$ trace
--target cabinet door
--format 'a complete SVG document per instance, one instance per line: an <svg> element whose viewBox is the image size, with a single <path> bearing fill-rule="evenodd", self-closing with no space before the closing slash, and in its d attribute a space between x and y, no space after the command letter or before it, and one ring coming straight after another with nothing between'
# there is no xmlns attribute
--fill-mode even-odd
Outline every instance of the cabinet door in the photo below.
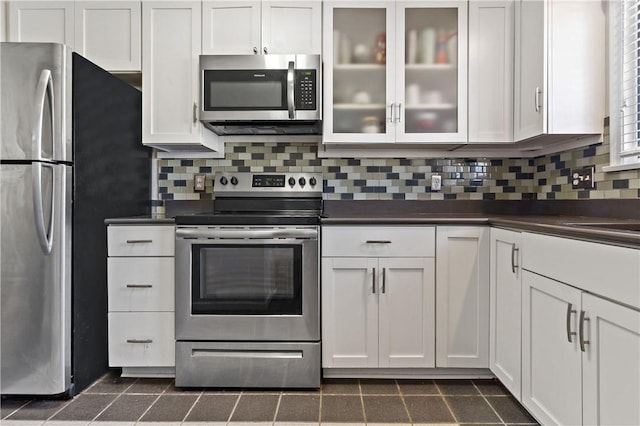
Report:
<svg viewBox="0 0 640 426"><path fill-rule="evenodd" d="M380 283L375 281L379 268L375 258L322 258L322 367L349 368L378 367L378 294L380 290Z"/></svg>
<svg viewBox="0 0 640 426"><path fill-rule="evenodd" d="M513 142L513 83L514 61L514 12L515 6L513 0L500 0L496 1L469 1L469 143L478 142Z"/></svg>
<svg viewBox="0 0 640 426"><path fill-rule="evenodd" d="M0 42L4 42L7 41L7 30L6 9L6 3L4 0L0 0Z"/></svg>
<svg viewBox="0 0 640 426"><path fill-rule="evenodd" d="M518 400L521 396L521 297L522 293L521 280L521 233L493 228L491 232L490 279L490 350L490 369L505 386Z"/></svg>
<svg viewBox="0 0 640 426"><path fill-rule="evenodd" d="M12 1L8 3L9 9L8 42L52 42L65 44L73 49L75 45L74 34L74 1Z"/></svg>
<svg viewBox="0 0 640 426"><path fill-rule="evenodd" d="M584 325L584 339L588 341L582 354L583 370L583 423L603 425L640 425L640 408L638 402L640 398L640 312L583 292L582 299L582 308L588 320Z"/></svg>
<svg viewBox="0 0 640 426"><path fill-rule="evenodd" d="M262 42L261 49L263 54L321 54L321 33L322 5L321 1L297 0L293 1L262 1Z"/></svg>
<svg viewBox="0 0 640 426"><path fill-rule="evenodd" d="M580 312L581 300L581 292L574 288L525 270L522 277L523 288L522 345L522 404L543 424L582 424L582 401L581 358L577 333L578 320L576 315Z"/></svg>
<svg viewBox="0 0 640 426"><path fill-rule="evenodd" d="M379 258L377 293L379 297L379 368L434 368L435 320L435 306L434 302L435 282L435 267L433 258Z"/></svg>
<svg viewBox="0 0 640 426"><path fill-rule="evenodd" d="M197 119L197 103L199 87L198 70L198 60L201 42L201 4L197 1L144 1L143 9L143 142L152 146L156 143L171 143L176 146L192 144L201 140L201 125Z"/></svg>
<svg viewBox="0 0 640 426"><path fill-rule="evenodd" d="M546 0L519 0L516 4L515 91L515 102L514 139L518 141L542 134L546 131L546 101L545 75L544 71L546 63L545 58L546 53L545 44L545 20Z"/></svg>
<svg viewBox="0 0 640 426"><path fill-rule="evenodd" d="M392 117L396 128L396 142L418 142L422 143L435 142L467 142L467 1L446 1L408 2L398 2L396 10L396 37L397 45L395 58L387 54L387 60L395 62L396 69L395 80L395 113Z"/></svg>
<svg viewBox="0 0 640 426"><path fill-rule="evenodd" d="M239 1L209 1L205 0L202 4L203 15L202 20L202 54L250 54L261 53L261 0Z"/></svg>
<svg viewBox="0 0 640 426"><path fill-rule="evenodd" d="M137 1L81 1L75 3L75 31L76 51L101 67L110 71L141 71L141 3Z"/></svg>
<svg viewBox="0 0 640 426"><path fill-rule="evenodd" d="M323 143L387 143L395 141L395 122L398 106L395 102L395 34L393 30L395 23L395 3L384 1L332 1L323 3L323 32L324 36L323 53L325 80L324 92Z"/></svg>
<svg viewBox="0 0 640 426"><path fill-rule="evenodd" d="M436 336L436 367L488 368L489 362L489 227L439 227L437 229L436 278L437 325Z"/></svg>

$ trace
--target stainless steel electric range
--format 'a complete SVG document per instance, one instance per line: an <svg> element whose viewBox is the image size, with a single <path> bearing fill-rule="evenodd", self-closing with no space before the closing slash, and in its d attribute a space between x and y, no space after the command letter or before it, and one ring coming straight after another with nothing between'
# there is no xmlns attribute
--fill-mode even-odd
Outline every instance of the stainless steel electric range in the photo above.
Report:
<svg viewBox="0 0 640 426"><path fill-rule="evenodd" d="M319 387L321 374L319 300L319 225L322 202L322 175L313 173L216 173L214 189L215 196L213 212L204 214L176 216L176 387L286 387L309 388Z"/></svg>

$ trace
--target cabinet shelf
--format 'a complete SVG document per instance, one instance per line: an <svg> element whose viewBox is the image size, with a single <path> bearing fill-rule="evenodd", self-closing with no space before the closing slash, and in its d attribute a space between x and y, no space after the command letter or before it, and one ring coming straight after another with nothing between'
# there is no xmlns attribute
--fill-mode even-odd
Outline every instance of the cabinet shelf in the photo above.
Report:
<svg viewBox="0 0 640 426"><path fill-rule="evenodd" d="M456 109L457 106L453 104L444 103L442 104L406 104L405 108L408 111L431 110L445 110Z"/></svg>
<svg viewBox="0 0 640 426"><path fill-rule="evenodd" d="M363 64L338 64L333 67L334 71L386 71L386 64L368 63Z"/></svg>
<svg viewBox="0 0 640 426"><path fill-rule="evenodd" d="M364 111L377 110L385 110L385 105L381 103L379 104L370 104L348 103L339 103L332 106L336 110L349 110L356 111L360 110Z"/></svg>
<svg viewBox="0 0 640 426"><path fill-rule="evenodd" d="M410 71L425 71L429 70L440 71L457 70L457 65L448 63L446 64L405 64L405 70Z"/></svg>

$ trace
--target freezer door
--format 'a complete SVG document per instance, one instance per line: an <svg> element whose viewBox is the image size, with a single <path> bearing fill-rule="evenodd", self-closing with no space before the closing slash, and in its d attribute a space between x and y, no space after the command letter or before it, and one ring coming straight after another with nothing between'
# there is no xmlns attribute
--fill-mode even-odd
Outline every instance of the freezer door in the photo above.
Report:
<svg viewBox="0 0 640 426"><path fill-rule="evenodd" d="M0 164L0 210L2 226L0 230L0 257L1 261L0 292L1 300L0 393L5 394L50 395L65 393L70 387L70 266L68 228L63 225L67 220L69 166L35 162L30 164Z"/></svg>
<svg viewBox="0 0 640 426"><path fill-rule="evenodd" d="M70 131L71 117L71 53L68 47L59 44L47 43L0 43L0 75L1 123L0 160L38 160L71 161L71 145L72 135Z"/></svg>

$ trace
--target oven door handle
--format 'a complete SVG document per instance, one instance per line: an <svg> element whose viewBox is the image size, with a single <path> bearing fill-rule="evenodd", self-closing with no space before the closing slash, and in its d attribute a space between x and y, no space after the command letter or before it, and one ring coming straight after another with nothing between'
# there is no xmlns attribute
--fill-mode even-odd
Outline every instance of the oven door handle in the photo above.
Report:
<svg viewBox="0 0 640 426"><path fill-rule="evenodd" d="M315 229L190 229L178 228L176 231L176 238L195 239L274 239L285 238L308 239L316 239L318 236L318 231Z"/></svg>

